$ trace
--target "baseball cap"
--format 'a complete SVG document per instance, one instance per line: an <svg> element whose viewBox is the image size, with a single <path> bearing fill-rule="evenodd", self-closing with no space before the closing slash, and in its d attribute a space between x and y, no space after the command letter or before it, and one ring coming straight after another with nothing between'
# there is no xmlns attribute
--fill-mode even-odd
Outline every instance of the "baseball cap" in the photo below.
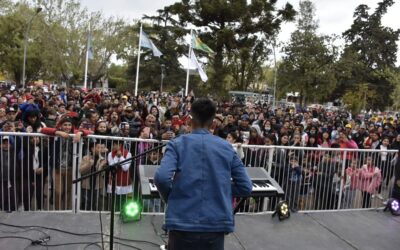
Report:
<svg viewBox="0 0 400 250"><path fill-rule="evenodd" d="M2 142L4 140L9 140L10 139L9 136L3 136L2 138Z"/></svg>
<svg viewBox="0 0 400 250"><path fill-rule="evenodd" d="M133 107L131 106L126 106L124 110L127 111L133 111Z"/></svg>
<svg viewBox="0 0 400 250"><path fill-rule="evenodd" d="M34 99L35 98L31 95L30 94L26 95L26 100Z"/></svg>
<svg viewBox="0 0 400 250"><path fill-rule="evenodd" d="M346 128L350 128L351 129L352 128L351 124L346 124L345 126Z"/></svg>
<svg viewBox="0 0 400 250"><path fill-rule="evenodd" d="M241 116L241 120L250 120L250 118L248 114L244 114Z"/></svg>
<svg viewBox="0 0 400 250"><path fill-rule="evenodd" d="M366 125L365 124L361 124L363 125L360 125L360 129L366 129Z"/></svg>

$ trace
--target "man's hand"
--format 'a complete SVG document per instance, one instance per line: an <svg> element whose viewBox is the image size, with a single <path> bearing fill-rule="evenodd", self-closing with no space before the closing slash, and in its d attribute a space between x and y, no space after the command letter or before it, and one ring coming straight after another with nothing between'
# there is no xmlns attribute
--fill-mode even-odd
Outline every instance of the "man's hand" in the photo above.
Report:
<svg viewBox="0 0 400 250"><path fill-rule="evenodd" d="M36 168L38 169L34 169L35 174L41 175L43 172L43 168Z"/></svg>
<svg viewBox="0 0 400 250"><path fill-rule="evenodd" d="M73 141L74 143L78 143L80 140L83 133L81 132L79 132L75 134Z"/></svg>
<svg viewBox="0 0 400 250"><path fill-rule="evenodd" d="M55 134L57 136L59 136L65 139L68 139L69 138L69 134L65 132L61 131L56 131Z"/></svg>

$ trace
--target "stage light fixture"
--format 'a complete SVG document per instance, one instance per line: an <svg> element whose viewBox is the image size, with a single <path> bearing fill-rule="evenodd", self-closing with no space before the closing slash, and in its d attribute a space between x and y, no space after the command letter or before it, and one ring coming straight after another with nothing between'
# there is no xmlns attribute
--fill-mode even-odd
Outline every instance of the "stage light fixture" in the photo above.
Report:
<svg viewBox="0 0 400 250"><path fill-rule="evenodd" d="M138 221L141 219L141 207L139 203L135 201L127 201L124 205L121 211L121 217L123 222Z"/></svg>
<svg viewBox="0 0 400 250"><path fill-rule="evenodd" d="M273 218L277 213L279 220L283 220L288 218L290 217L290 213L289 206L288 202L284 200L283 200L279 202L274 213L272 214Z"/></svg>
<svg viewBox="0 0 400 250"><path fill-rule="evenodd" d="M400 201L398 199L392 198L388 200L386 207L384 210L385 211L390 210L391 214L396 216L400 216Z"/></svg>

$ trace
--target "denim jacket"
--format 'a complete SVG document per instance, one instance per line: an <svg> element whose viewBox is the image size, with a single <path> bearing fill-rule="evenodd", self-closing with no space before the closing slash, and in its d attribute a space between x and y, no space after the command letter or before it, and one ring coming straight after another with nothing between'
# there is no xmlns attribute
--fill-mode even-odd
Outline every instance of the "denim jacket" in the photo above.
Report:
<svg viewBox="0 0 400 250"><path fill-rule="evenodd" d="M252 184L239 157L228 142L218 137L212 135L205 129L199 129L190 134L181 136L169 142L160 166L155 175L155 183L162 197L168 204L165 217L165 228L169 230L175 230L193 232L234 232L234 220L232 204L232 197L247 196L251 193Z"/></svg>

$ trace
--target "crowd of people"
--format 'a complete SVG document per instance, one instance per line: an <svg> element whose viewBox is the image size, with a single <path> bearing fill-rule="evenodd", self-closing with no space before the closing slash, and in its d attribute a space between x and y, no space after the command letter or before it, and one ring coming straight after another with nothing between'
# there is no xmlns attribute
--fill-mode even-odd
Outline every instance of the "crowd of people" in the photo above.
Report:
<svg viewBox="0 0 400 250"><path fill-rule="evenodd" d="M26 137L11 135L1 135L1 161L2 165L0 198L2 210L15 210L21 203L26 211L32 209L31 198L35 199L36 209L43 209L43 199L47 195L56 209L70 209L72 178L72 143L88 135L112 136L113 140L93 140L86 144L79 168L80 174L86 174L150 149L154 144L139 140L128 145L123 139L118 140L114 137L166 140L191 132L191 105L195 98L192 92L187 98L179 94L170 94L155 92L144 93L136 97L129 93L118 93L99 89L85 90L74 88L59 88L45 92L42 87L23 90L0 89L0 132L13 132L40 133L54 137ZM337 186L342 183L344 207L352 208L356 189L362 192L362 207L370 207L372 196L381 197L382 189L389 186L393 171L394 154L386 153L390 149L400 150L400 121L394 116L368 114L356 116L344 111L329 112L321 108L298 110L280 107L275 108L270 104L247 100L243 105L215 99L217 106L217 113L209 132L230 142L247 167L266 167L270 155L268 149L251 146L290 146L291 150L278 147L273 153L273 166L271 173L284 188L293 210L302 209L302 200L313 192L315 209L333 209L338 203ZM89 209L98 209L107 207L110 189L108 173L82 182L82 204ZM126 164L118 169L117 189L118 199L127 199L134 191L133 178L137 173ZM380 153L372 154L349 153L345 155L337 151L322 151L321 148L364 149L377 149ZM163 152L158 151L140 159L135 163L159 164ZM43 193L47 182L54 195ZM344 174L340 171L343 161L345 166ZM161 206L159 202L151 205Z"/></svg>

